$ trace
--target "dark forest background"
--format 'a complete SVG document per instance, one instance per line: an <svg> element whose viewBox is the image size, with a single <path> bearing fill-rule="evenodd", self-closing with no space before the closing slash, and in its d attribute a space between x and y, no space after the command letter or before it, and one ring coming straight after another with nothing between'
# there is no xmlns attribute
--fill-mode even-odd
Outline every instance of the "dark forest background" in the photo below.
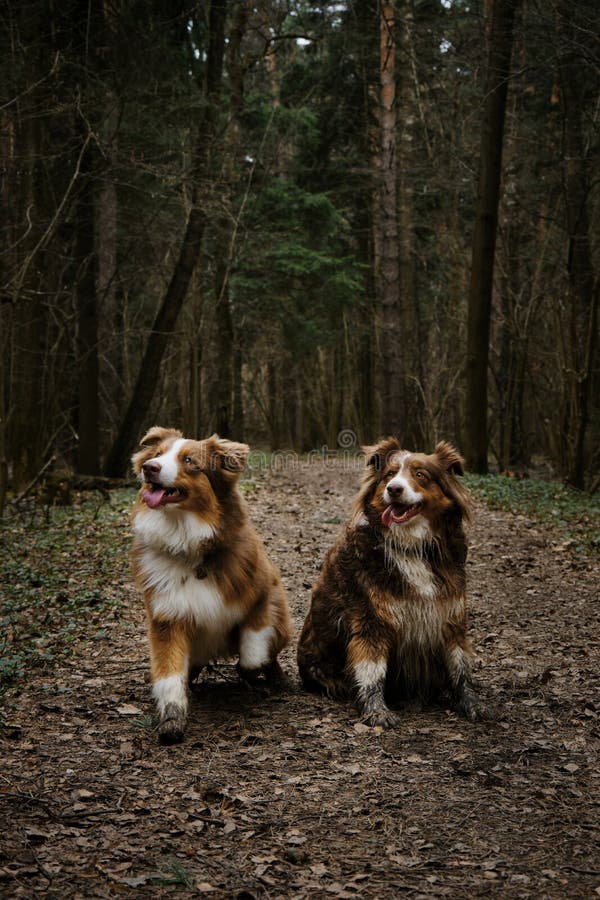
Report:
<svg viewBox="0 0 600 900"><path fill-rule="evenodd" d="M473 470L522 468L542 459L574 486L596 488L600 457L598 334L600 49L597 0L413 0L313 3L296 0L61 0L1 0L1 26L0 495L29 483L48 463L88 474L123 475L141 432L150 424L176 425L195 437L217 432L264 448L334 448L352 432L362 442L395 431L407 446L429 449L442 437L458 442Z"/></svg>

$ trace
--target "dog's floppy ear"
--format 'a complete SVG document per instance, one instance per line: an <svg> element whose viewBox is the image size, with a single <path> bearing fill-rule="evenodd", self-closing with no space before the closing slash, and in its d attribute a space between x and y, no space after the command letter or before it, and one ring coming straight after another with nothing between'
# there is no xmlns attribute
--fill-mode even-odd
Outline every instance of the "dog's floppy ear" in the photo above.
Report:
<svg viewBox="0 0 600 900"><path fill-rule="evenodd" d="M176 429L170 428L166 428L159 426L152 426L140 441L140 447L145 448L151 447L159 443L168 437L177 438L183 437L182 432Z"/></svg>
<svg viewBox="0 0 600 900"><path fill-rule="evenodd" d="M401 448L400 443L396 437L391 437L383 438L376 444L363 446L361 449L365 455L366 466L377 473L381 472L386 466L390 456L398 452Z"/></svg>
<svg viewBox="0 0 600 900"><path fill-rule="evenodd" d="M250 451L250 447L246 444L236 442L221 438L217 434L213 434L210 439L217 455L221 466L224 471L234 473L241 473L245 467L246 459Z"/></svg>
<svg viewBox="0 0 600 900"><path fill-rule="evenodd" d="M451 474L464 475L464 459L453 445L445 441L437 442L435 449L435 453L442 467Z"/></svg>

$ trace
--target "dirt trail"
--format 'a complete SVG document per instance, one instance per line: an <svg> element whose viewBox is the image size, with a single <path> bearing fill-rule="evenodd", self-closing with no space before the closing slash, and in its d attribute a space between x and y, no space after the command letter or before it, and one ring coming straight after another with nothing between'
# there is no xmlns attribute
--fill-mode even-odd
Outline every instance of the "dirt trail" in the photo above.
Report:
<svg viewBox="0 0 600 900"><path fill-rule="evenodd" d="M42 675L35 671L8 697L0 776L0 896L23 897L160 897L180 894L216 898L374 898L411 897L588 898L600 893L600 853L598 845L600 713L598 567L580 560L525 518L479 510L472 530L470 563L471 633L481 659L480 692L499 712L495 722L471 725L444 708L405 708L400 729L377 733L357 723L352 709L299 691L292 647L282 660L296 687L290 694L273 695L241 686L231 666L220 666L194 690L187 739L182 746L160 748L153 730L142 608L129 580L125 537L122 567L115 574L127 604L109 645L83 644L68 664ZM257 489L248 495L253 519L281 569L298 625L308 604L310 586L323 554L341 527L357 484L357 473L314 463L261 476Z"/></svg>

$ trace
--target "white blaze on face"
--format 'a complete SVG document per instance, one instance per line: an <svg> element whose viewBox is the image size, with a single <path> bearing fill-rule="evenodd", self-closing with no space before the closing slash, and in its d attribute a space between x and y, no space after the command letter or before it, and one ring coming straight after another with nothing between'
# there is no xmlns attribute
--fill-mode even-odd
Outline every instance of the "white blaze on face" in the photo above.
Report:
<svg viewBox="0 0 600 900"><path fill-rule="evenodd" d="M406 470L406 465L411 455L410 453L405 453L397 456L392 462L399 463L400 467L398 472L388 483L384 492L383 497L384 502L390 504L395 500L389 492L389 488L394 488L401 487L402 491L399 498L403 505L414 505L420 503L423 498L420 492L415 491L407 477Z"/></svg>
<svg viewBox="0 0 600 900"><path fill-rule="evenodd" d="M168 451L148 461L149 464L158 464L161 468L158 478L161 485L165 487L174 487L179 470L179 463L178 454L182 447L186 442L185 438L174 440Z"/></svg>

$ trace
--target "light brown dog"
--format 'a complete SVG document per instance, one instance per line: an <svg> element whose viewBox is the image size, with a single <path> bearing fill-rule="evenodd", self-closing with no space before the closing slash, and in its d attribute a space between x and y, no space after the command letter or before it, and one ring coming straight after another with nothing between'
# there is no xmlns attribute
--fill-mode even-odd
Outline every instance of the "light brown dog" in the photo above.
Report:
<svg viewBox="0 0 600 900"><path fill-rule="evenodd" d="M134 536L132 551L134 575L144 595L149 633L153 688L159 714L159 738L167 744L183 739L188 705L188 681L205 665L221 657L239 656L238 668L243 677L252 681L262 674L272 682L283 678L276 656L290 640L293 628L279 573L267 557L263 545L248 520L247 508L237 484L249 450L247 445L224 440L215 435L200 441L186 439L178 430L154 427L146 434L131 462L143 485L131 517Z"/></svg>

